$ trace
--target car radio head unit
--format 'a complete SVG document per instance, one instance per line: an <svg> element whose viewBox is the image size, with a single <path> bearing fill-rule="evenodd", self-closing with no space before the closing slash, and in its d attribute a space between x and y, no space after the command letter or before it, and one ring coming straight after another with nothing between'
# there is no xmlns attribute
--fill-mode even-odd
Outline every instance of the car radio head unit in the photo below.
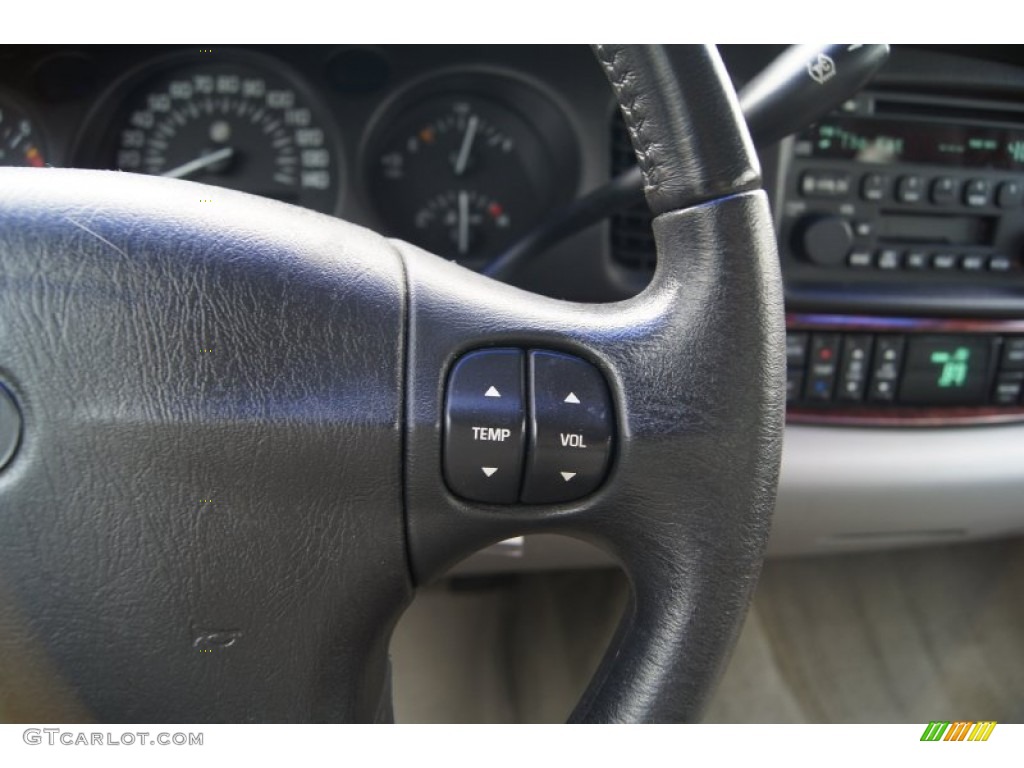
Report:
<svg viewBox="0 0 1024 768"><path fill-rule="evenodd" d="M781 253L790 287L842 281L846 287L889 285L891 298L903 309L931 290L941 292L942 286L970 284L983 291L987 289L1024 300L1024 112L998 105L869 93L845 105L843 109L789 140L783 148L776 209Z"/></svg>

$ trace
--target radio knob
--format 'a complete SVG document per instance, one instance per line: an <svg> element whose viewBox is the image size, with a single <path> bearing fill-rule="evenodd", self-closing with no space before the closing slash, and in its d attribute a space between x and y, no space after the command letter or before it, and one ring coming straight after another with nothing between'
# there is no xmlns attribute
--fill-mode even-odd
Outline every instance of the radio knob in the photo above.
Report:
<svg viewBox="0 0 1024 768"><path fill-rule="evenodd" d="M811 219L802 226L799 231L797 247L802 256L813 263L823 266L840 266L844 264L854 242L854 235L850 222L839 216L824 216Z"/></svg>

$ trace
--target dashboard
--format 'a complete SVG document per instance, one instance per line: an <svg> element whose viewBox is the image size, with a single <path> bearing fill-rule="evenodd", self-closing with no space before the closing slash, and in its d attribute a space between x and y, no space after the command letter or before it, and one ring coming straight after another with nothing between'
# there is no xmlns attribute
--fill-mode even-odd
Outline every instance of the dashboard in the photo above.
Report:
<svg viewBox="0 0 1024 768"><path fill-rule="evenodd" d="M955 541L1024 532L1024 240L1024 52L1015 47L896 46L890 61L867 90L803 132L759 151L776 222L787 300L790 410L772 553L799 554ZM481 269L572 201L630 168L636 161L603 75L585 46L261 46L198 48L155 46L9 46L0 50L0 164L97 168L182 178L270 197L339 217L414 243L472 269ZM545 295L583 302L620 301L643 289L656 267L648 213L640 204L558 243L519 268L509 281ZM539 538L525 549L507 546L480 554L472 568L510 567L508 553L519 555L516 568L593 563L599 554ZM765 66L784 46L723 46L723 57L738 89Z"/></svg>

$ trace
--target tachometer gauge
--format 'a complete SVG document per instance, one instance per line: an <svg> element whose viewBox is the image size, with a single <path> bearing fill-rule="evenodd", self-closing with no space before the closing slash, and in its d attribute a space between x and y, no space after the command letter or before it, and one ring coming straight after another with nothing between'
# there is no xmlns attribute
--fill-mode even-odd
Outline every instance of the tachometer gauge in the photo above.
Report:
<svg viewBox="0 0 1024 768"><path fill-rule="evenodd" d="M542 219L555 203L571 192L574 176L533 120L543 117L554 123L544 109L519 109L509 102L469 91L455 91L428 96L395 115L369 151L369 183L378 211L390 233L472 267L501 251Z"/></svg>
<svg viewBox="0 0 1024 768"><path fill-rule="evenodd" d="M5 98L0 97L0 166L15 166L42 167L46 166L45 149L41 137L26 112Z"/></svg>
<svg viewBox="0 0 1024 768"><path fill-rule="evenodd" d="M339 160L327 122L313 101L281 73L247 61L226 60L181 64L144 81L133 89L122 106L119 121L107 140L108 167L172 178L187 179L261 195L329 213L335 212L339 186Z"/></svg>

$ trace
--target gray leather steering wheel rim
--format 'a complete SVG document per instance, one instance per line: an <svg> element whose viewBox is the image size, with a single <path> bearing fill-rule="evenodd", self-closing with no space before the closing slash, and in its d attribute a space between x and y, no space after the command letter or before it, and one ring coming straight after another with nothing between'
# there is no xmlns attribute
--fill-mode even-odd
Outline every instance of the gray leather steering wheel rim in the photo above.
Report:
<svg viewBox="0 0 1024 768"><path fill-rule="evenodd" d="M577 305L528 294L344 222L273 202L189 183L103 172L0 169L0 381L14 394L24 421L19 453L0 474L0 607L0 683L29 693L25 719L125 721L375 721L389 718L387 646L391 630L415 590L470 552L511 535L552 531L591 540L616 556L630 580L634 599L611 648L571 719L579 722L696 720L736 636L763 558L777 481L784 406L784 337L781 284L771 222L752 147L718 53L709 47L597 46L643 167L659 256L656 277L642 295L616 305ZM612 470L602 488L569 504L501 507L469 503L450 494L440 474L444 383L453 362L465 351L492 346L540 347L573 353L597 365L609 383L618 427Z"/></svg>

